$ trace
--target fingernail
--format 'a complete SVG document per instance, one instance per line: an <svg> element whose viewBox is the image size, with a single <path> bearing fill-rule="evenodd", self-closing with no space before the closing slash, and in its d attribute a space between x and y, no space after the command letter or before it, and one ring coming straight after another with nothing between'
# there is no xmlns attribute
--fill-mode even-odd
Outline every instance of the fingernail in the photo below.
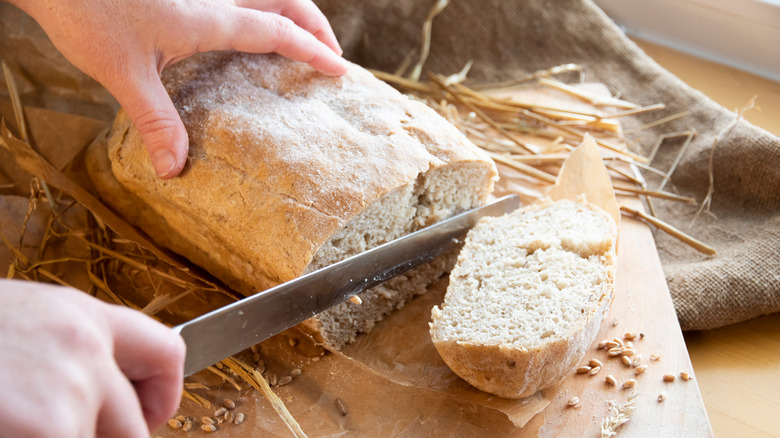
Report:
<svg viewBox="0 0 780 438"><path fill-rule="evenodd" d="M163 178L170 175L176 166L176 160L174 154L168 149L163 148L156 151L153 156L152 162L158 177Z"/></svg>

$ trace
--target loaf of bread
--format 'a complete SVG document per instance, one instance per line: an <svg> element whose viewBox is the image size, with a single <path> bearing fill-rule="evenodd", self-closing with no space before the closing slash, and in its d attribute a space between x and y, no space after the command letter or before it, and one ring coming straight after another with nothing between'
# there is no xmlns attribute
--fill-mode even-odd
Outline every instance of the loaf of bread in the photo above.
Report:
<svg viewBox="0 0 780 438"><path fill-rule="evenodd" d="M442 306L433 308L430 329L432 340L441 357L454 372L478 389L508 398L523 398L556 383L576 366L592 343L612 299L614 288L616 225L608 214L594 206L581 202L548 200L501 217L483 219L470 232L453 270Z"/></svg>
<svg viewBox="0 0 780 438"><path fill-rule="evenodd" d="M124 112L120 111L105 141L95 141L87 153L88 171L101 197L123 216L143 229L157 242L190 259L244 295L252 294L348 257L486 202L498 172L490 158L467 140L465 136L427 106L406 97L354 64L343 77L325 77L306 65L278 56L222 52L197 55L166 69L162 79L189 133L190 147L187 165L180 177L164 181L157 178L138 133ZM306 323L327 343L337 348L370 328L388 312L400 306L446 270L445 260L418 269L417 274L395 279L363 294L363 305L345 303Z"/></svg>

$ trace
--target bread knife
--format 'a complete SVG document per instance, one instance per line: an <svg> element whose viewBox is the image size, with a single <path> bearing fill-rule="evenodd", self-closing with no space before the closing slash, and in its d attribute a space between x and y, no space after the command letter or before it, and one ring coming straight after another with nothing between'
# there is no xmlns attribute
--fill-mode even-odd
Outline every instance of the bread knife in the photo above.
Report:
<svg viewBox="0 0 780 438"><path fill-rule="evenodd" d="M460 243L470 229L484 216L499 216L517 209L520 203L517 195L510 195L499 199L493 203L470 210L344 260L263 291L174 327L173 331L181 335L187 348L183 375L188 376L285 330L384 281L432 260Z"/></svg>

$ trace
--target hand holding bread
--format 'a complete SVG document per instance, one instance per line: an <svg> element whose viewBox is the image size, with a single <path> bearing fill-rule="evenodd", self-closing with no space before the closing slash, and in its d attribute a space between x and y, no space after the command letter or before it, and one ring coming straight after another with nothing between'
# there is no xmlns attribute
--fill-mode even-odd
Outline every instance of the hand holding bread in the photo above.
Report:
<svg viewBox="0 0 780 438"><path fill-rule="evenodd" d="M327 75L342 75L348 66L340 56L341 50L325 17L310 0L239 0L235 1L179 0L172 1L154 0L10 0L17 6L35 18L65 57L78 68L98 81L112 93L137 127L151 157L157 176L165 179L177 176L184 167L188 149L188 135L177 112L159 78L164 68L196 53L221 50L234 50L257 53L274 52L309 64Z"/></svg>

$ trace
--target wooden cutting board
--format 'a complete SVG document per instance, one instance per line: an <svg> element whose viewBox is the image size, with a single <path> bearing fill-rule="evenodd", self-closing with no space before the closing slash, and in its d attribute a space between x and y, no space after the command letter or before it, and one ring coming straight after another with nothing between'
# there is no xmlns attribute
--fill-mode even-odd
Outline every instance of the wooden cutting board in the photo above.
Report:
<svg viewBox="0 0 780 438"><path fill-rule="evenodd" d="M638 392L630 420L618 429L618 436L637 437L712 437L712 431L666 282L651 229L644 223L624 214L620 223L615 298L596 338L580 365L587 365L592 358L604 363L595 375L573 373L563 381L554 400L523 429L521 436L574 436L595 437L600 435L602 423L613 405L625 403L633 391ZM507 96L523 101L592 112L594 107L562 93L543 88L507 93ZM617 337L626 342L625 336L628 332L636 334L633 344L648 370L637 376L635 366L625 366L619 357L609 357L605 349L597 349L599 341ZM581 84L579 88L606 96L611 94L603 84ZM618 197L618 202L644 212L643 204L634 197ZM618 131L609 141L617 146L626 143ZM633 388L621 389L622 384L632 378L636 382ZM617 382L617 387L608 385L605 378L611 375ZM579 407L571 407L567 404L574 397L579 398ZM673 382L662 381L666 373L676 377ZM679 374L686 371L693 378L686 381ZM661 393L665 393L664 402L657 401ZM653 354L659 360L651 360Z"/></svg>
<svg viewBox="0 0 780 438"><path fill-rule="evenodd" d="M629 217L623 216L620 227L615 299L597 337L581 363L585 365L593 358L600 360L604 365L598 373L592 376L572 373L563 383L554 400L523 429L523 436L572 436L595 437L600 435L602 419L609 414L611 401L624 404L633 390L637 391L636 408L629 422L618 429L618 435L628 437L701 437L712 436L712 432L700 392L666 283L651 231L645 224ZM633 341L637 353L643 355L642 363L648 365L647 372L637 376L635 368L625 366L618 358L610 358L604 350L598 350L597 345L600 340L618 337L622 339L627 332L645 334L642 339L637 338ZM636 380L635 388L623 390L606 385L605 377L613 375L620 385L631 378ZM568 407L571 397L579 397L580 408ZM663 382L663 374L675 374L675 382ZM693 378L685 382L680 376L680 371L688 371ZM660 393L667 394L663 402L657 401ZM649 359L653 353L661 358L656 361Z"/></svg>

